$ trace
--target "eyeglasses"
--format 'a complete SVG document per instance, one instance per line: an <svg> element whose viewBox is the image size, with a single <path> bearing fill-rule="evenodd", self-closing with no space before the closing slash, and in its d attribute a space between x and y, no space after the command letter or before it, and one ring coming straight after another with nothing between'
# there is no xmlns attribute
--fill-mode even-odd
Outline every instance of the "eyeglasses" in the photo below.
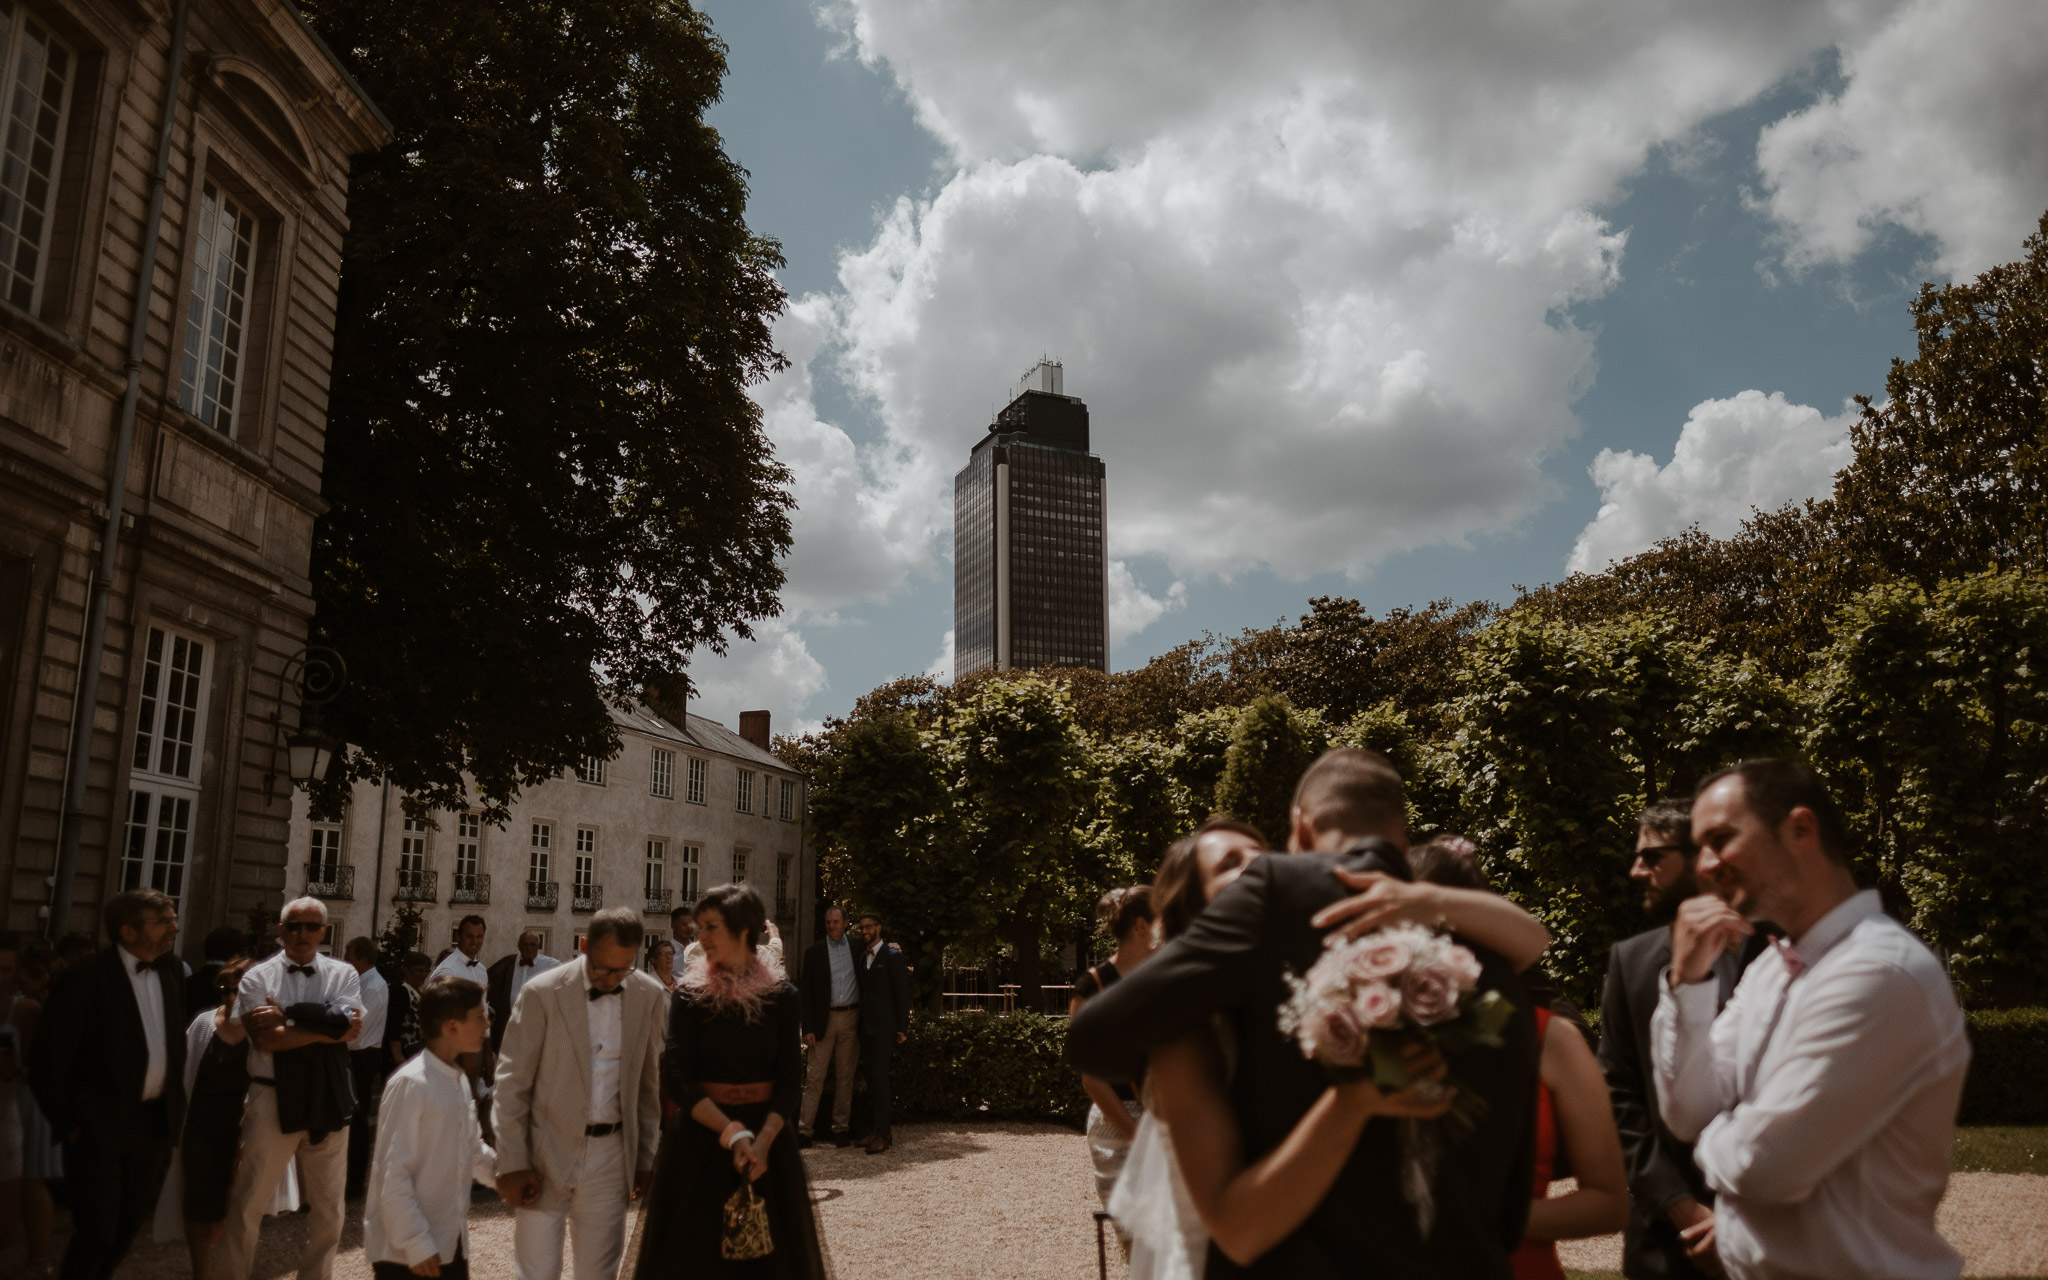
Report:
<svg viewBox="0 0 2048 1280"><path fill-rule="evenodd" d="M299 921L286 921L281 924L284 931L293 933L302 932L312 932L322 930L327 927L324 922Z"/></svg>
<svg viewBox="0 0 2048 1280"><path fill-rule="evenodd" d="M1689 856L1693 851L1686 846L1674 845L1661 845L1640 849L1635 852L1635 858L1643 861L1646 866L1653 869L1659 865L1666 856L1674 855Z"/></svg>

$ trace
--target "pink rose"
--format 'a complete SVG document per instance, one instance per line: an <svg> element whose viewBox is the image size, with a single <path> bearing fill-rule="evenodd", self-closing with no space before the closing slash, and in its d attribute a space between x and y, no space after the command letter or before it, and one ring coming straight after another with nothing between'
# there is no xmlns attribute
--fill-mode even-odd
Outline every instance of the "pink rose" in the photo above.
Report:
<svg viewBox="0 0 2048 1280"><path fill-rule="evenodd" d="M1463 946L1451 945L1445 949L1442 961L1450 970L1456 981L1460 991L1469 991L1476 987L1481 976L1481 966L1472 952Z"/></svg>
<svg viewBox="0 0 2048 1280"><path fill-rule="evenodd" d="M1376 981L1362 984L1355 993L1351 1007L1357 1019L1368 1028L1389 1028L1399 1023L1403 1005L1403 994L1386 983Z"/></svg>
<svg viewBox="0 0 2048 1280"><path fill-rule="evenodd" d="M1457 1015L1460 990L1457 976L1452 966L1440 960L1429 965L1416 967L1403 974L1401 980L1401 994L1408 1014L1417 1025L1427 1027L1449 1021Z"/></svg>
<svg viewBox="0 0 2048 1280"><path fill-rule="evenodd" d="M1341 1065L1355 1065L1363 1060L1368 1032L1367 1026L1360 1021L1351 1007L1339 1004L1328 1008L1321 1013L1315 1024L1315 1056L1324 1061Z"/></svg>
<svg viewBox="0 0 2048 1280"><path fill-rule="evenodd" d="M1347 967L1349 976L1354 982L1363 983L1392 977L1407 967L1411 961L1412 953L1406 942L1383 934L1373 934L1361 941L1352 952Z"/></svg>

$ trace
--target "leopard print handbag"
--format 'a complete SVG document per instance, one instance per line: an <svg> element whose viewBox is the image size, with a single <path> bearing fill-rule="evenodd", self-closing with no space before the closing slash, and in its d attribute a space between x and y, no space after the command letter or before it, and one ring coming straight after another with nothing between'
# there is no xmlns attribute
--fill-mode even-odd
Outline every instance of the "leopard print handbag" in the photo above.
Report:
<svg viewBox="0 0 2048 1280"><path fill-rule="evenodd" d="M751 1183L746 1183L730 1197L724 1206L724 1232L721 1244L721 1256L728 1260L748 1260L764 1257L773 1252L774 1246L766 1202L755 1194Z"/></svg>

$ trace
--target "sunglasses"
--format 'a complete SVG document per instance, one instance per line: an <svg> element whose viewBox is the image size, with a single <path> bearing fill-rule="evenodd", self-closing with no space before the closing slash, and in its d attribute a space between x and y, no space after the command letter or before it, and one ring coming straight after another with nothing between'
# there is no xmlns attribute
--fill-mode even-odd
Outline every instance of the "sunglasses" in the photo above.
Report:
<svg viewBox="0 0 2048 1280"><path fill-rule="evenodd" d="M283 930L290 933L321 931L327 927L324 922L290 921L282 923Z"/></svg>
<svg viewBox="0 0 2048 1280"><path fill-rule="evenodd" d="M1653 869L1661 863L1664 858L1673 855L1689 856L1693 851L1684 846L1674 845L1650 846L1636 851L1635 858L1643 861L1645 865Z"/></svg>

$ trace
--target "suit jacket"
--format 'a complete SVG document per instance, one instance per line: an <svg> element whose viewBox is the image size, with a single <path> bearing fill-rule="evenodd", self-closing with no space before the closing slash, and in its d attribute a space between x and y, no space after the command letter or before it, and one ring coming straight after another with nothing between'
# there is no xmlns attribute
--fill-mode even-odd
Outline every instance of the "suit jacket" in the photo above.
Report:
<svg viewBox="0 0 2048 1280"><path fill-rule="evenodd" d="M1598 1058L1607 1082L1624 1154L1630 1195L1630 1216L1624 1233L1623 1272L1634 1280L1705 1276L1690 1260L1664 1209L1679 1197L1688 1195L1710 1206L1714 1199L1692 1158L1692 1146L1674 1137L1660 1116L1650 1042L1651 1019L1659 999L1659 983L1672 957L1669 926L1640 933L1613 945L1603 988ZM1726 1006L1743 969L1759 948L1753 944L1740 957L1724 954L1716 961L1720 1006Z"/></svg>
<svg viewBox="0 0 2048 1280"><path fill-rule="evenodd" d="M499 1052L511 1018L511 978L519 956L514 952L493 963L487 970L486 1001L491 1019L489 1043L493 1053Z"/></svg>
<svg viewBox="0 0 2048 1280"><path fill-rule="evenodd" d="M561 965L526 981L502 1040L494 1082L493 1121L500 1171L533 1170L559 1185L572 1186L585 1142L623 1139L626 1175L652 1170L661 1115L658 1066L666 1035L667 993L653 977L636 970L625 979L622 1009L622 1041L619 1084L623 1130L617 1137L587 1139L592 1058L583 960Z"/></svg>
<svg viewBox="0 0 2048 1280"><path fill-rule="evenodd" d="M34 1093L60 1141L78 1127L110 1137L135 1131L142 1105L141 1092L149 1058L140 1009L122 953L113 946L80 960L63 974L52 992L31 1051L30 1072ZM185 1106L184 1071L186 1040L185 975L177 957L167 954L153 962L163 991L166 1067L161 1096L173 1141L181 1129Z"/></svg>
<svg viewBox="0 0 2048 1280"><path fill-rule="evenodd" d="M1214 1014L1230 1020L1239 1056L1230 1089L1249 1163L1278 1146L1328 1085L1328 1074L1277 1028L1275 1013L1289 995L1284 977L1305 972L1322 951L1321 933L1308 924L1313 913L1348 893L1332 873L1338 866L1385 871L1408 879L1407 861L1395 845L1372 839L1347 854L1268 855L1257 859L1178 937L1107 990L1087 1001L1069 1025L1069 1054L1081 1071L1116 1083L1135 1079L1149 1050L1204 1026ZM1371 1120L1328 1193L1300 1229L1248 1266L1237 1266L1212 1245L1207 1276L1319 1277L1364 1275L1421 1280L1450 1276L1506 1280L1527 1219L1534 1160L1537 1053L1531 1001L1501 958L1474 946L1483 966L1482 986L1501 990L1517 1007L1501 1048L1454 1055L1448 1065L1461 1090L1486 1101L1486 1114L1473 1133L1460 1139L1448 1133L1435 1186L1436 1220L1428 1240L1419 1237L1413 1209L1402 1196L1397 1126L1385 1119Z"/></svg>
<svg viewBox="0 0 2048 1280"><path fill-rule="evenodd" d="M859 1028L863 1036L907 1034L909 1026L910 999L906 960L899 946L884 939L879 951L871 956L865 944L861 944L856 956L860 994Z"/></svg>

